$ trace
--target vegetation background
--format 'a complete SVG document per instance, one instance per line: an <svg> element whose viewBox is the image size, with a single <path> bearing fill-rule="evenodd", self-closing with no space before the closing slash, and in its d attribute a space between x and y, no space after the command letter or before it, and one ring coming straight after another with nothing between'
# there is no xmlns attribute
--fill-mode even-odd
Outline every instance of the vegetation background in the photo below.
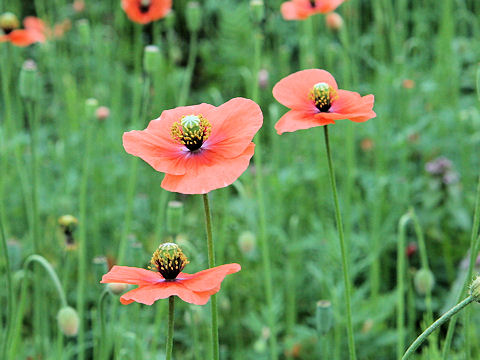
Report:
<svg viewBox="0 0 480 360"><path fill-rule="evenodd" d="M34 14L52 25L70 18L72 27L63 37L25 48L0 43L1 92L0 109L0 215L3 233L7 238L14 297L12 339L7 351L11 359L99 359L99 348L111 346L114 359L153 359L164 353L167 301L159 301L150 307L137 304L119 306L118 296L105 292L99 281L109 264L144 266L159 243L175 238L191 261L186 270L191 273L207 266L201 197L168 193L159 187L163 175L122 149L122 132L142 128L165 109L204 102L218 105L236 96L254 98L262 108L265 120L257 141L263 163L260 172L254 161L248 171L232 186L211 192L217 263L239 262L243 271L226 279L219 294L221 359L346 359L347 353L341 265L321 127L277 136L273 126L286 109L275 101L270 90L278 80L299 69L322 68L333 74L341 88L375 95L376 118L362 124L340 121L329 127L353 280L353 315L358 359L396 359L400 335L397 318L399 298L404 298L405 344L410 344L427 325L454 304L466 273L479 169L480 119L476 83L480 49L480 2L476 0L348 0L337 9L344 22L339 31L327 28L324 14L302 21L285 21L280 14L281 0L266 1L264 21L255 22L248 0L202 0L200 31L190 32L186 22L187 0L174 0L172 15L145 27L129 21L117 0L86 1L83 11L75 11L70 0L2 1L0 12L11 11L21 18ZM174 355L175 359L209 359L209 308L177 302ZM460 315L448 359L479 359L479 305L474 305ZM64 337L55 319L61 305L57 292L42 266L24 266L25 259L34 252L43 256L58 275L68 303L77 310L82 322L77 337ZM35 60L42 82L34 100L25 100L19 94L19 73L26 58ZM419 350L417 359L440 359L446 326ZM426 292L417 270L424 268L418 244L420 232L425 240L427 262L436 283ZM142 62L145 45L158 45L161 57L155 72L145 73ZM8 316L6 262L1 255L0 314L4 324ZM80 220L69 245L57 219L67 213ZM267 226L263 235L259 223L257 176L262 176ZM270 250L273 307L266 302L264 249ZM85 101L91 97L110 109L110 116L99 121ZM419 226L404 225L405 247L399 246L399 221L407 213ZM440 155L450 160L447 171L439 175L430 171ZM405 284L404 293L398 291L397 258L408 251L405 265L399 273ZM167 203L174 200L183 202L183 212L169 209ZM332 327L323 319L332 309ZM328 300L332 305L325 310L319 300ZM271 338L277 339L276 351L272 354ZM107 322L101 328L100 308Z"/></svg>

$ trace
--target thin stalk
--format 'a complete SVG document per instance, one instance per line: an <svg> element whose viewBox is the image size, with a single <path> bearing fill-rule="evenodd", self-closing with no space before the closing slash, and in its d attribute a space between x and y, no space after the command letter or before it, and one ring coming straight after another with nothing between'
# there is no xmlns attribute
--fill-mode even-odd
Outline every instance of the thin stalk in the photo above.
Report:
<svg viewBox="0 0 480 360"><path fill-rule="evenodd" d="M457 303L463 297L466 290L471 280L476 259L478 253L480 249L480 236L478 236L480 225L480 175L479 177L477 187L473 224L470 242L470 255L468 271L463 284L462 288L457 297ZM456 317L450 323L448 328L446 337L443 348L442 355L442 360L447 360L451 344L456 323Z"/></svg>
<svg viewBox="0 0 480 360"><path fill-rule="evenodd" d="M168 330L166 346L166 360L171 360L172 358L173 343L174 325L174 315L175 297L170 295L169 300L169 304L168 325Z"/></svg>
<svg viewBox="0 0 480 360"><path fill-rule="evenodd" d="M408 213L400 218L398 229L397 254L397 336L398 340L397 345L397 359L401 359L403 353L405 348L405 300L404 298L405 294L405 278L406 258L405 249L406 245L405 236L406 226L410 218L410 214Z"/></svg>
<svg viewBox="0 0 480 360"><path fill-rule="evenodd" d="M212 227L211 212L209 203L208 194L203 194L203 198L205 217L206 231L207 237L208 259L208 264L209 268L215 267L215 256L213 239L212 234ZM214 360L219 360L219 349L217 309L217 301L216 294L211 296L211 323L213 356Z"/></svg>
<svg viewBox="0 0 480 360"><path fill-rule="evenodd" d="M106 325L104 307L104 303L110 292L108 289L104 289L100 297L98 305L98 309L100 321L100 338L98 342L99 350L99 358L100 360L104 359L106 355L105 353L106 349L108 352L108 345L105 347L104 345L106 341L107 338Z"/></svg>
<svg viewBox="0 0 480 360"><path fill-rule="evenodd" d="M7 313L6 324L5 328L4 341L2 345L2 349L3 359L7 359L7 351L10 332L13 320L14 312L14 298L13 293L11 272L8 251L7 243L4 229L3 220L3 213L0 213L0 232L2 248L2 252L4 253L5 263L5 270L7 282Z"/></svg>
<svg viewBox="0 0 480 360"><path fill-rule="evenodd" d="M347 320L348 347L350 360L355 360L356 358L354 336L352 320L351 305L351 288L348 264L348 256L347 252L348 250L345 245L342 220L336 187L336 183L332 159L330 148L328 132L328 126L324 125L324 136L331 184L333 197L335 208L335 212L337 227L339 238L342 261L342 266L344 278L345 294L345 300Z"/></svg>
<svg viewBox="0 0 480 360"><path fill-rule="evenodd" d="M186 71L184 81L178 99L178 105L184 105L187 100L190 91L191 81L196 60L197 55L198 41L198 34L195 30L191 34L189 49L189 53Z"/></svg>
<svg viewBox="0 0 480 360"><path fill-rule="evenodd" d="M471 295L461 302L452 308L443 315L422 333L410 346L407 350L401 360L407 360L415 351L428 337L431 334L439 327L472 302L475 300Z"/></svg>

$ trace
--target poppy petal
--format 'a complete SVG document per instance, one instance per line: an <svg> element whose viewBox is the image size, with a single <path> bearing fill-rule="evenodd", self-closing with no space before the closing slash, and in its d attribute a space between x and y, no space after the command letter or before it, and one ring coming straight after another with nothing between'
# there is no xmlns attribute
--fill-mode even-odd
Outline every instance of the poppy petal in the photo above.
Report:
<svg viewBox="0 0 480 360"><path fill-rule="evenodd" d="M333 102L329 112L348 114L363 114L371 112L374 104L374 95L367 95L362 97L356 92L342 90L337 91L338 98Z"/></svg>
<svg viewBox="0 0 480 360"><path fill-rule="evenodd" d="M11 32L8 36L8 37L12 44L13 44L20 47L25 47L30 45L36 42L35 38L34 38L30 32L26 30L21 29L19 30L15 30Z"/></svg>
<svg viewBox="0 0 480 360"><path fill-rule="evenodd" d="M307 18L308 14L298 12L298 8L296 4L292 1L286 1L288 2L284 2L281 6L281 11L282 15L285 20L302 20Z"/></svg>
<svg viewBox="0 0 480 360"><path fill-rule="evenodd" d="M172 0L152 0L149 8L147 12L142 12L140 9L140 2L137 0L122 0L121 5L123 9L126 13L130 20L142 24L146 24L164 17L168 14L171 8L172 4Z"/></svg>
<svg viewBox="0 0 480 360"><path fill-rule="evenodd" d="M166 282L154 285L149 285L141 286L122 295L120 298L121 304L129 304L133 302L136 302L148 305L152 305L156 300L167 298L174 295L179 296L184 301L198 305L203 305L208 302L211 294L207 292L196 292L186 288L181 282L173 281L175 282Z"/></svg>
<svg viewBox="0 0 480 360"><path fill-rule="evenodd" d="M235 273L241 270L241 265L234 263L231 264L227 264L204 270L193 274L184 280L182 280L182 284L189 289L193 291L199 292L203 292L218 288L226 275L230 274ZM181 273L179 277L182 275Z"/></svg>
<svg viewBox="0 0 480 360"><path fill-rule="evenodd" d="M254 153L255 143L250 143L242 154L235 158L227 159L206 150L203 159L203 165L208 161L211 166L204 166L197 161L191 161L192 168L188 169L186 173L182 175L176 175L166 174L161 184L165 190L186 194L205 194L215 189L227 186L231 184L248 168L250 160Z"/></svg>
<svg viewBox="0 0 480 360"><path fill-rule="evenodd" d="M212 133L209 139L205 142L204 147L226 158L233 158L243 153L263 124L263 115L261 109L254 101L243 98L235 98L216 108L218 109L211 115Z"/></svg>
<svg viewBox="0 0 480 360"><path fill-rule="evenodd" d="M307 129L313 127L326 125L331 124L335 124L334 119L329 119L325 117L317 116L321 114L308 113L304 111L294 110L290 110L276 123L275 128L278 134L281 134L285 132L294 132L292 131Z"/></svg>
<svg viewBox="0 0 480 360"><path fill-rule="evenodd" d="M121 283L139 285L156 284L164 279L159 273L152 271L140 268L124 266L113 266L111 270L107 274L103 275L101 283Z"/></svg>
<svg viewBox="0 0 480 360"><path fill-rule="evenodd" d="M313 102L309 97L310 92L314 85L321 82L324 82L336 89L338 88L336 81L330 73L324 70L316 69L309 69L296 72L280 80L273 88L273 94L277 101L291 109L302 110L310 110L314 106Z"/></svg>

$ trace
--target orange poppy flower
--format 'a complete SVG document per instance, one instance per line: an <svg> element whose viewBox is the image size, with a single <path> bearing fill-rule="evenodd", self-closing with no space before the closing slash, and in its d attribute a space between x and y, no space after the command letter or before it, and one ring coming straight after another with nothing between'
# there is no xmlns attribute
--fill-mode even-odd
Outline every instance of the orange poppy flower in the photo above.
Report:
<svg viewBox="0 0 480 360"><path fill-rule="evenodd" d="M179 107L174 109L163 111L159 118L151 121L146 129L142 131L131 131L123 134L123 144L126 151L131 154L140 157L156 170L166 174L160 186L169 191L187 194L203 194L215 189L230 185L246 170L253 155L255 146L252 139L263 123L263 115L258 105L251 100L243 98L235 98L218 107L203 103L199 105Z"/></svg>
<svg viewBox="0 0 480 360"><path fill-rule="evenodd" d="M303 20L315 14L322 13L322 14L330 12L334 10L341 4L346 0L292 0L283 3L281 7L281 13L285 20Z"/></svg>
<svg viewBox="0 0 480 360"><path fill-rule="evenodd" d="M106 274L102 278L101 283L118 283L139 285L138 287L124 294L120 298L121 303L126 305L135 302L151 305L157 300L167 298L174 295L189 303L200 305L206 304L211 296L220 290L221 283L226 275L241 271L240 265L235 263L223 265L201 271L194 274L181 273L188 261L179 247L173 243L163 243L152 256L150 269L158 270L157 271L125 266L115 266Z"/></svg>
<svg viewBox="0 0 480 360"><path fill-rule="evenodd" d="M346 119L356 122L363 122L376 116L373 110L374 95L360 96L358 93L339 89L333 76L328 71L317 69L310 69L294 73L280 80L273 88L273 94L277 101L291 109L275 125L278 134L319 126L334 124L335 120Z"/></svg>
<svg viewBox="0 0 480 360"><path fill-rule="evenodd" d="M19 29L15 30L3 29L5 35L0 36L0 42L9 41L16 46L25 47L37 42L45 42L47 38L55 37L59 37L63 35L65 31L69 29L70 25L69 20L66 20L61 23L56 25L53 29L48 28L42 20L32 16L30 16L25 18L23 22L24 26L24 29Z"/></svg>
<svg viewBox="0 0 480 360"><path fill-rule="evenodd" d="M164 17L168 14L171 9L172 5L172 0L122 0L121 4L123 9L126 13L130 20L142 24L146 24Z"/></svg>

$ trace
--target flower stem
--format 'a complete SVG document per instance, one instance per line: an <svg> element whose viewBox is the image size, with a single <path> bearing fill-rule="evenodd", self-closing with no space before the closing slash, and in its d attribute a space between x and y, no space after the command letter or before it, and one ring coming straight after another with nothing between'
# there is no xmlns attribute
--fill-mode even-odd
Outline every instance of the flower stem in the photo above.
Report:
<svg viewBox="0 0 480 360"><path fill-rule="evenodd" d="M172 358L173 341L174 327L174 313L175 297L170 295L169 300L169 305L168 326L168 330L166 348L166 360L171 360Z"/></svg>
<svg viewBox="0 0 480 360"><path fill-rule="evenodd" d="M198 35L197 31L193 31L191 34L190 41L189 52L186 71L185 72L185 76L178 99L178 105L181 106L185 105L186 102L189 95L192 77L196 59L197 55L197 51Z"/></svg>
<svg viewBox="0 0 480 360"><path fill-rule="evenodd" d="M355 346L351 310L351 288L348 265L348 256L344 238L342 218L341 216L337 193L335 177L330 149L328 130L328 126L324 125L324 132L325 144L327 155L329 171L334 203L338 235L339 235L340 246L344 279L345 293L345 298L347 317L347 323L348 343L350 360L355 360L356 358Z"/></svg>
<svg viewBox="0 0 480 360"><path fill-rule="evenodd" d="M212 235L211 214L208 196L208 194L203 194L203 199L205 215L205 220L207 237L208 257L208 264L209 268L215 267L215 260L214 245ZM217 308L217 301L216 294L211 296L211 308L212 330L212 338L213 356L214 360L219 360L219 348L218 331Z"/></svg>
<svg viewBox="0 0 480 360"><path fill-rule="evenodd" d="M425 341L428 336L432 333L439 327L453 316L464 308L471 303L474 299L471 295L459 303L448 311L437 320L429 327L419 336L417 338L410 346L407 350L401 360L405 360L409 358L421 344Z"/></svg>
<svg viewBox="0 0 480 360"><path fill-rule="evenodd" d="M7 322L5 333L4 341L2 347L2 351L3 357L1 358L7 359L7 353L9 337L12 325L13 319L13 310L14 298L13 293L11 272L9 259L8 248L4 229L3 220L3 211L0 215L0 234L2 246L2 252L4 253L5 261L5 269L7 281L7 307L8 311Z"/></svg>
<svg viewBox="0 0 480 360"><path fill-rule="evenodd" d="M98 304L98 309L100 321L100 329L101 327L100 338L98 344L99 348L98 353L100 360L104 359L106 356L105 352L108 351L109 346L108 345L108 340L106 329L106 323L104 307L104 303L106 299L110 293L108 289L104 289L100 297Z"/></svg>

